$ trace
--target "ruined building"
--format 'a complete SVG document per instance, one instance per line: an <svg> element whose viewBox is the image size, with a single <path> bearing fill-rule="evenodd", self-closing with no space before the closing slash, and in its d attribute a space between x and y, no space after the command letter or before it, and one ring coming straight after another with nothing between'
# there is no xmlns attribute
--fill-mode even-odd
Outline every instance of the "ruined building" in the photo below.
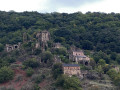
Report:
<svg viewBox="0 0 120 90"><path fill-rule="evenodd" d="M62 47L61 43L54 43L53 47L56 48L61 48Z"/></svg>
<svg viewBox="0 0 120 90"><path fill-rule="evenodd" d="M69 59L73 61L74 62L83 64L87 66L88 66L90 62L90 58L88 56L84 55L84 52L82 50L78 49L72 48L69 54Z"/></svg>
<svg viewBox="0 0 120 90"><path fill-rule="evenodd" d="M9 52L13 51L14 50L19 50L20 48L20 43L12 45L9 44L6 44L6 51Z"/></svg>
<svg viewBox="0 0 120 90"><path fill-rule="evenodd" d="M44 51L46 46L47 48L48 46L47 42L50 40L50 33L48 31L44 30L45 31L38 32L36 36L38 40L37 39L36 48L39 48L41 45L41 49Z"/></svg>
<svg viewBox="0 0 120 90"><path fill-rule="evenodd" d="M82 75L80 70L80 66L77 64L63 64L63 68L64 74L65 74L69 76L76 75L82 78Z"/></svg>

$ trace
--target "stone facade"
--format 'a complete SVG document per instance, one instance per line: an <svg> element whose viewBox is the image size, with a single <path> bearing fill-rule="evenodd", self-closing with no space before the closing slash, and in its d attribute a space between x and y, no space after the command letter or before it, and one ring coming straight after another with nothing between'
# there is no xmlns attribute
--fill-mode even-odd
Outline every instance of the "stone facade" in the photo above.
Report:
<svg viewBox="0 0 120 90"><path fill-rule="evenodd" d="M46 42L50 40L50 33L48 31L44 30L45 31L38 32L36 36L38 38L38 42Z"/></svg>
<svg viewBox="0 0 120 90"><path fill-rule="evenodd" d="M81 71L80 70L80 66L77 64L63 64L63 68L64 74L65 74L69 76L76 75L80 77L82 77Z"/></svg>
<svg viewBox="0 0 120 90"><path fill-rule="evenodd" d="M40 43L38 41L35 46L36 50L38 48L40 48Z"/></svg>
<svg viewBox="0 0 120 90"><path fill-rule="evenodd" d="M48 31L44 30L45 31L38 32L36 36L38 40L37 39L36 48L39 48L41 45L41 50L44 51L46 49L44 48L48 46L47 42L50 40L50 33Z"/></svg>
<svg viewBox="0 0 120 90"><path fill-rule="evenodd" d="M72 51L71 51L69 55L69 59L73 61L73 62L80 63L85 65L89 65L90 61L90 58L83 54L85 53L81 50L74 50Z"/></svg>
<svg viewBox="0 0 120 90"><path fill-rule="evenodd" d="M74 59L75 62L83 64L88 66L90 62L90 58L84 55L82 56L75 56Z"/></svg>
<svg viewBox="0 0 120 90"><path fill-rule="evenodd" d="M56 48L61 48L62 47L61 43L54 43L53 47Z"/></svg>
<svg viewBox="0 0 120 90"><path fill-rule="evenodd" d="M19 50L20 47L20 43L12 45L9 44L6 44L6 51L9 52L10 52L14 50Z"/></svg>
<svg viewBox="0 0 120 90"><path fill-rule="evenodd" d="M47 31L42 31L41 34L41 40L42 42L46 42L50 40L50 33Z"/></svg>

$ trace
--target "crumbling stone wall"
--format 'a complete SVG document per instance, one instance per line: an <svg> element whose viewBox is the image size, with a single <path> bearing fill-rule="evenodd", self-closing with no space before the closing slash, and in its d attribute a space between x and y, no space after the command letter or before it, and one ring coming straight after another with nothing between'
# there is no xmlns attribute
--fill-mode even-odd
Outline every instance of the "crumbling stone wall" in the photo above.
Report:
<svg viewBox="0 0 120 90"><path fill-rule="evenodd" d="M42 47L41 48L41 50L44 51L47 46L48 48L48 44L47 43L50 39L50 33L48 31L44 30L45 31L38 32L36 35L37 40L38 39L36 44L36 48Z"/></svg>
<svg viewBox="0 0 120 90"><path fill-rule="evenodd" d="M14 50L19 50L20 48L20 43L12 45L10 44L6 44L6 48L5 48L7 52L10 52Z"/></svg>

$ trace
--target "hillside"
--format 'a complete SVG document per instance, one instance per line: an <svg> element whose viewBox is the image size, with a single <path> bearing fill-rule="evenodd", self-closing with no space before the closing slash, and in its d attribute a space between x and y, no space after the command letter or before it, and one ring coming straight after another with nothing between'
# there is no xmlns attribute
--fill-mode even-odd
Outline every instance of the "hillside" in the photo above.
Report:
<svg viewBox="0 0 120 90"><path fill-rule="evenodd" d="M24 12L18 13L13 11L9 12L0 11L0 90L6 90L10 88L16 90L39 90L41 87L41 90L68 90L66 89L73 90L99 90L97 89L104 90L118 90L120 83L120 51L120 13L111 13L109 14L97 12L92 13L88 12L85 14L78 12L71 14L53 12L55 13L46 13L46 14L35 12ZM64 75L65 73L64 63L68 64L67 67L71 68L71 64L78 69L70 78L69 75L71 71L67 71L68 75ZM76 72L79 73L80 75L76 76ZM80 60L84 61L81 64Z"/></svg>

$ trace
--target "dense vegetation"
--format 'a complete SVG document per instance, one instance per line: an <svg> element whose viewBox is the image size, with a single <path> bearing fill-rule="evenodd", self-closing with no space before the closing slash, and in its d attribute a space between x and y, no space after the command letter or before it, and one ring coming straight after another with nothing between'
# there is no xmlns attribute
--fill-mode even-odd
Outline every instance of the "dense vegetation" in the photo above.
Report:
<svg viewBox="0 0 120 90"><path fill-rule="evenodd" d="M2 83L12 79L14 75L14 73L12 69L8 67L3 67L1 68L0 69L0 83Z"/></svg>
<svg viewBox="0 0 120 90"><path fill-rule="evenodd" d="M1 76L0 79L0 83L6 81L7 81L13 78L13 71L9 68L5 66L10 66L12 62L13 63L17 60L19 56L26 55L26 53L29 55L35 55L41 57L41 62L44 64L39 64L39 60L38 62L35 58L30 58L23 62L23 66L22 68L26 70L27 76L31 77L34 73L34 69L38 68L39 67L47 66L49 67L53 65L53 56L55 55L59 55L63 63L69 63L67 50L69 50L70 46L74 45L77 47L85 50L85 54L90 56L91 58L91 65L93 69L97 71L100 77L102 78L102 74L108 74L115 84L118 85L120 84L120 73L117 72L113 70L114 65L119 65L120 63L120 14L116 13L112 13L108 14L105 13L95 12L94 13L88 12L85 14L78 12L71 14L53 12L55 13L46 13L46 14L35 12L25 12L19 13L12 11L8 12L0 11L0 75L2 75L5 68L5 74L9 75L2 78ZM57 64L53 66L52 70L53 78L57 79L57 82L56 86L61 87L65 89L72 89L70 90L77 89L81 89L81 85L78 81L78 78L74 77L70 78L66 76L61 76L63 72L61 68L61 64ZM49 31L51 35L51 39L48 43L48 49L46 46L45 49L46 51L44 52L43 53L41 49L35 49L36 37L36 33L42 30L47 30ZM21 41L22 45L21 46L23 50L19 51L14 51L9 54L5 52L4 51L5 45L8 44L16 44ZM52 49L51 47L53 42L57 42L61 43L64 47L59 49ZM45 77L44 75L38 75L34 81L36 83L36 88L40 88L37 85L37 84L41 82ZM24 32L29 42L24 42L23 38L23 34ZM68 83L70 82L74 81L73 82L75 83ZM63 82L62 84L60 83Z"/></svg>
<svg viewBox="0 0 120 90"><path fill-rule="evenodd" d="M110 13L112 14L100 13L99 12L91 13L89 12L85 14L83 14L80 12L75 13L71 14L63 13L61 14L56 12L52 13L49 14L49 13L44 14L35 12L25 12L21 13L11 12L2 12L1 10L0 15L0 32L1 30L0 37L0 43L4 44L9 43L14 43L21 42L22 40L22 35L25 30L28 34L32 35L34 31L36 31L40 29L42 30L47 29L53 34L54 40L56 42L60 42L64 44L69 45L75 44L76 46L84 49L91 50L99 51L101 50L107 53L115 52L119 53L120 51L120 46L119 48L120 42L120 36L119 38L120 32L120 21L119 23L120 18L120 14ZM3 45L0 45L0 50L2 50ZM14 30L14 34L13 32Z"/></svg>

